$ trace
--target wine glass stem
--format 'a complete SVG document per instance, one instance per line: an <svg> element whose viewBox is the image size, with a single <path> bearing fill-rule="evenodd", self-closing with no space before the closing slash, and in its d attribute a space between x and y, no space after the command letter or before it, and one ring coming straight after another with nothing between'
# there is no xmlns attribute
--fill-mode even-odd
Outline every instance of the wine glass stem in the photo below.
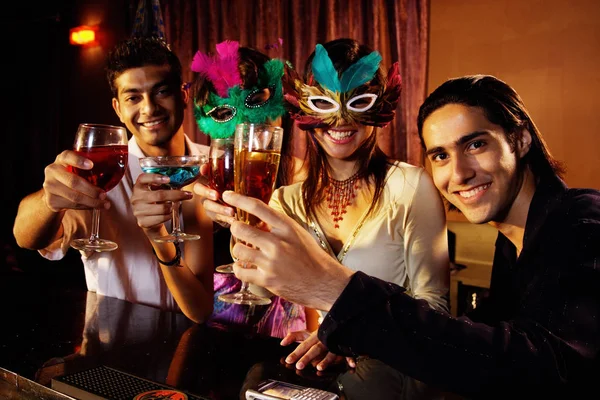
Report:
<svg viewBox="0 0 600 400"><path fill-rule="evenodd" d="M236 242L236 240L234 236L232 234L230 237L230 254L234 263L236 261L236 259L233 253L233 247L235 246Z"/></svg>
<svg viewBox="0 0 600 400"><path fill-rule="evenodd" d="M178 201L174 201L172 207L172 234L173 236L177 236L181 233L180 224L180 214L179 216L180 202Z"/></svg>
<svg viewBox="0 0 600 400"><path fill-rule="evenodd" d="M89 240L91 243L95 243L98 239L99 231L99 226L100 210L96 208L93 209L92 224L92 231Z"/></svg>
<svg viewBox="0 0 600 400"><path fill-rule="evenodd" d="M241 287L239 291L239 293L244 293L249 292L249 283L245 281L241 281ZM231 236L232 240L232 244L231 249L230 247L232 257L235 263L236 260L234 256L233 255L233 246L237 240L233 235Z"/></svg>
<svg viewBox="0 0 600 400"><path fill-rule="evenodd" d="M241 287L239 292L241 293L244 292L244 293L249 291L249 283L244 281L241 281Z"/></svg>

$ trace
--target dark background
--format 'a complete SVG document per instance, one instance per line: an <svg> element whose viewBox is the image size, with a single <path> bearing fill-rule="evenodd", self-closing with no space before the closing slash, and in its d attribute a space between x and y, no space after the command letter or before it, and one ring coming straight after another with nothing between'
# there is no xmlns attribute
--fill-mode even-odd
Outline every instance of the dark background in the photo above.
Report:
<svg viewBox="0 0 600 400"><path fill-rule="evenodd" d="M588 0L571 5L559 0L467 0L461 1L389 0L161 0L167 36L184 64L184 78L191 78L186 69L196 50L213 51L215 44L224 39L239 39L242 44L261 49L281 36L284 40L283 52L271 52L270 56L281 56L301 66L314 45L338 37L352 37L381 51L386 68L394 61L400 61L404 87L393 133L382 135L380 143L388 154L416 165L422 164L419 143L414 131L416 112L425 94L450 77L473 73L490 73L511 83L524 99L555 156L568 166L567 183L573 186L598 188L597 122L596 113L600 80L597 75L600 2ZM62 262L46 262L35 252L18 249L13 239L12 228L18 204L22 197L39 189L43 180L43 169L63 150L71 146L76 127L81 122L119 123L110 105L110 93L102 70L107 49L131 33L138 0L49 0L41 2L10 1L0 4L0 44L2 51L3 93L2 110L4 154L1 158L0 273L18 268L44 272L50 280L59 274ZM458 259L467 258L491 263L494 237L487 226L457 226L467 224L460 214L449 213L449 228L460 228ZM87 49L68 45L68 30L81 24L101 25L101 46ZM202 144L207 142L201 133L193 131L195 121L187 119L185 131ZM479 239L484 232L487 239L484 247ZM66 257L78 261L77 253Z"/></svg>
<svg viewBox="0 0 600 400"><path fill-rule="evenodd" d="M128 2L120 1L86 2L49 0L35 4L23 1L1 6L0 35L2 46L4 99L2 107L3 121L2 192L1 243L0 277L28 273L32 279L42 279L51 284L85 286L79 253L72 251L61 261L47 261L36 252L18 248L11 233L19 201L25 196L40 189L44 178L44 167L52 162L61 151L71 147L77 125L82 122L120 123L110 105L111 94L103 73L103 64L107 48L129 34L132 16L135 11ZM69 28L92 22L104 14L101 42L103 46L92 48L81 48L69 44Z"/></svg>
<svg viewBox="0 0 600 400"><path fill-rule="evenodd" d="M104 73L106 53L119 41L131 35L135 16L140 0L50 0L35 4L23 1L0 6L0 32L4 77L3 125L4 151L2 158L2 205L4 209L0 221L0 279L18 273L52 284L85 286L79 253L72 251L61 261L46 261L35 251L19 249L11 232L18 205L23 197L40 189L44 179L44 169L62 151L71 147L76 128L81 122L121 124L111 107L111 95ZM378 131L379 144L390 157L422 166L422 151L413 121L426 93L429 0L249 0L161 0L160 5L167 40L183 64L185 81L193 78L189 66L196 51L214 52L215 45L225 39L239 40L241 44L290 61L301 71L315 44L342 37L353 38L378 50L383 56L382 67L386 70L398 60L403 81L403 91L395 121L389 126ZM80 25L99 25L99 46L79 47L69 45L69 30ZM207 144L209 138L198 130L189 104L184 123L185 131L195 142ZM293 153L301 158L306 144L306 135L302 133L293 136ZM281 48L266 50L266 46L276 42L279 38L284 39Z"/></svg>

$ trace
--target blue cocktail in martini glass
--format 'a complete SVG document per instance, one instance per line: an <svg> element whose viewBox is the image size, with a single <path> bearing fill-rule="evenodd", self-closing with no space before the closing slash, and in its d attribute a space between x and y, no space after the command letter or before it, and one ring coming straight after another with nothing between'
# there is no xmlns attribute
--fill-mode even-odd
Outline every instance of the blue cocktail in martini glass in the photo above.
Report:
<svg viewBox="0 0 600 400"><path fill-rule="evenodd" d="M174 190L178 190L194 182L199 177L201 165L207 162L208 158L203 155L193 155L189 156L174 156L144 157L139 160L141 168L144 173L152 173L167 176L171 179L168 183L161 185L162 188ZM180 219L179 214L180 202L174 202L172 210L172 232L168 235L152 239L157 242L181 242L185 240L198 240L200 236L183 232L180 227Z"/></svg>

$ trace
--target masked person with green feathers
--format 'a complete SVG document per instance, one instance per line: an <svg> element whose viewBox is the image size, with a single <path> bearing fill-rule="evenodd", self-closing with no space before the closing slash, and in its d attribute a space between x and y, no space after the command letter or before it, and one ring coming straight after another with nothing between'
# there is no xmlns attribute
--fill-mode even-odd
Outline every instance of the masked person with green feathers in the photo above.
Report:
<svg viewBox="0 0 600 400"><path fill-rule="evenodd" d="M190 94L194 105L194 113L199 129L212 139L233 138L236 125L247 122L261 124L281 125L290 120L283 101L282 79L284 72L284 62L279 59L271 59L259 51L246 47L240 47L237 41L225 41L216 45L216 54L206 54L198 51L192 61L191 68L196 74L190 90ZM214 306L211 322L245 325L260 333L281 338L294 331L306 329L305 308L276 297L271 298L272 303L267 306L256 306L252 309L244 305L224 303L218 299L218 295L240 291L241 282L232 274L214 273ZM284 139L281 162L278 174L277 187L292 182L294 168L294 160L289 151L290 133L287 129ZM215 235L215 248L229 253L229 237L222 236L224 232L230 235L228 230L222 230ZM197 184L203 191L205 197L217 200L218 193L201 184ZM234 215L232 209L212 201L204 201L203 204L219 207L215 217L223 210Z"/></svg>
<svg viewBox="0 0 600 400"><path fill-rule="evenodd" d="M308 136L308 167L305 180L275 190L269 205L293 218L306 229L329 255L351 269L369 274L404 287L413 297L426 300L431 307L444 313L448 311L447 298L450 278L446 223L443 202L430 177L423 168L388 158L377 145L377 129L384 127L393 120L401 91L401 79L396 62L386 75L381 68L381 54L354 40L342 38L318 45L307 61L304 77L300 78L292 68L287 67L283 80L284 94L288 110L300 129ZM303 341L285 360L301 370L309 363L321 370L333 363L342 362L343 358L332 353L318 340L316 332L302 331L290 332L282 341L282 345ZM204 200L203 204L210 218L213 206ZM356 360L346 359L351 368Z"/></svg>

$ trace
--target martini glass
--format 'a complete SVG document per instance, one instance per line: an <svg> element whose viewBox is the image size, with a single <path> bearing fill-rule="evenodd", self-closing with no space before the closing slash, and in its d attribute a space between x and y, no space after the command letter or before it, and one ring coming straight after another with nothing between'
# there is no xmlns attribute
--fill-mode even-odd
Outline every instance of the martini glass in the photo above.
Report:
<svg viewBox="0 0 600 400"><path fill-rule="evenodd" d="M284 132L282 128L269 125L244 123L236 126L235 137L234 172L235 180L235 192L251 197L259 199L264 202L268 203L274 190L281 154L282 141ZM255 295L250 291L248 282L243 282L239 292L220 295L218 298L222 301L230 303L250 305L267 305L271 303L271 299ZM261 222L259 218L238 208L237 213L237 219L245 223L256 226Z"/></svg>
<svg viewBox="0 0 600 400"><path fill-rule="evenodd" d="M99 124L89 124L85 123L79 125L76 135L73 149L77 153L93 162L93 167L88 170L81 169L74 167L69 167L70 171L107 192L116 186L124 175L128 159L127 133L125 127ZM92 219L92 231L90 237L85 239L75 239L69 245L78 250L102 252L107 251L112 251L118 248L117 244L109 240L99 238L100 210L94 207Z"/></svg>
<svg viewBox="0 0 600 400"><path fill-rule="evenodd" d="M194 182L198 177L200 173L200 168L207 160L206 156L202 155L191 155L189 156L168 156L146 157L140 159L139 162L143 172L163 175L171 178L168 183L161 185L162 189L178 190ZM162 236L152 239L157 242L163 242L176 243L188 240L196 240L200 239L200 235L192 234L188 234L182 231L180 225L180 201L173 202L172 213L172 232L166 236Z"/></svg>

